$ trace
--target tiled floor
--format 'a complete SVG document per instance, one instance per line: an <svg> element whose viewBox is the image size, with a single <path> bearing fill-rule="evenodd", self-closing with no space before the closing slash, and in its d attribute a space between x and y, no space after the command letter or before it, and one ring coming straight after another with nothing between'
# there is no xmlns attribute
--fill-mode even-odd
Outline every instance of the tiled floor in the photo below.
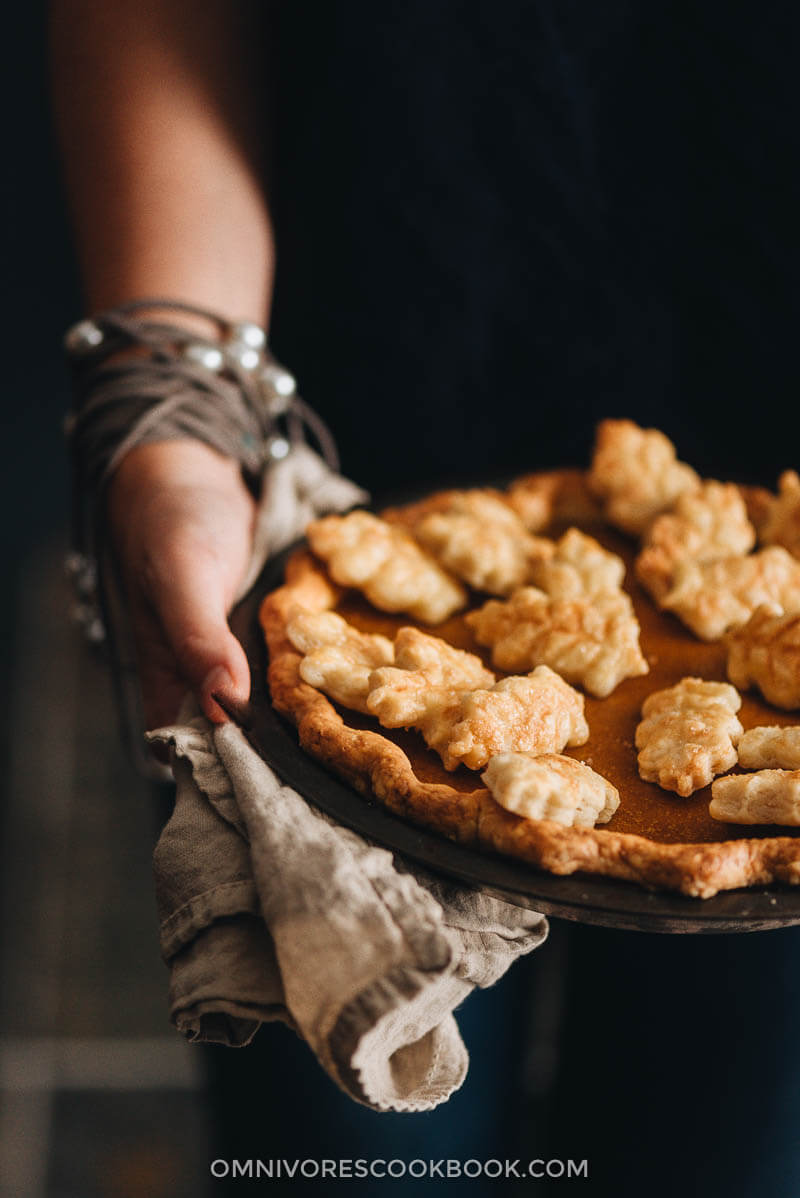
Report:
<svg viewBox="0 0 800 1198"><path fill-rule="evenodd" d="M160 804L151 786L135 776L121 747L108 674L101 661L86 650L65 614L71 600L62 569L63 546L58 538L32 551L23 563L16 585L16 667L8 695L10 757L2 843L4 933L0 1003L0 1085L0 1170L2 1198L196 1198L206 1192L207 1163L205 1113L199 1057L167 1024L166 972L159 957L150 863Z"/></svg>

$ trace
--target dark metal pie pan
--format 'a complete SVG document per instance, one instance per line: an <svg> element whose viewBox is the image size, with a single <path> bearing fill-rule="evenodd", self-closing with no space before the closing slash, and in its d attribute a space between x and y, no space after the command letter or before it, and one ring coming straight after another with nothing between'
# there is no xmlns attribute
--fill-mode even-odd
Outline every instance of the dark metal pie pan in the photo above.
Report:
<svg viewBox="0 0 800 1198"><path fill-rule="evenodd" d="M266 684L266 649L258 622L258 609L264 594L282 584L290 548L271 560L250 593L232 614L231 626L246 650L251 669L253 719L248 734L252 744L284 780L330 816L375 842L435 872L555 917L611 928L670 933L714 933L770 930L800 924L800 888L774 885L725 892L705 901L669 892L652 892L630 882L578 874L561 878L536 869L533 865L485 852L472 850L399 818L374 801L370 801L330 773L300 748L294 726L273 711Z"/></svg>

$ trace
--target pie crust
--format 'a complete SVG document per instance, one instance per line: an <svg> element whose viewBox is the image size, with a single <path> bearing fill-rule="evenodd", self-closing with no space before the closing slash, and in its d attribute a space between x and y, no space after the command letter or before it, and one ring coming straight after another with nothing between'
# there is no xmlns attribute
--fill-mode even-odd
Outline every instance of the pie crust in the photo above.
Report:
<svg viewBox="0 0 800 1198"><path fill-rule="evenodd" d="M468 846L517 858L556 875L586 872L707 899L722 890L779 882L800 884L800 829L775 834L774 827L749 827L745 838L739 825L716 822L709 814L710 785L683 799L639 778L634 740L644 698L688 675L726 682L726 644L700 642L670 613L659 610L635 577L634 562L640 543L608 526L593 503L584 501L583 479L573 470L519 479L508 491L519 507L545 493L554 500L553 519L537 531L555 538L574 525L626 560L626 586L641 626L641 646L650 668L645 676L627 678L605 699L585 695L590 737L585 745L565 751L606 778L620 793L620 806L604 827L565 826L553 820L531 820L504 810L481 784L480 775L463 767L449 773L417 733L382 729L374 718L340 707L300 677L301 655L288 640L287 626L299 608L312 612L336 611L360 631L393 637L400 627L416 624L411 618L380 612L355 592L332 582L323 563L303 547L289 557L284 585L265 596L259 611L269 655L268 683L274 707L296 725L301 747L364 795L376 798L395 814ZM745 730L762 725L800 725L800 715L774 709L756 692L743 692L739 717ZM488 651L478 646L461 612L427 631L479 656L489 665ZM428 513L445 509L453 493L442 491L419 502L382 513L386 520L409 527ZM758 506L763 493L744 493L749 510ZM473 593L469 611L487 599Z"/></svg>

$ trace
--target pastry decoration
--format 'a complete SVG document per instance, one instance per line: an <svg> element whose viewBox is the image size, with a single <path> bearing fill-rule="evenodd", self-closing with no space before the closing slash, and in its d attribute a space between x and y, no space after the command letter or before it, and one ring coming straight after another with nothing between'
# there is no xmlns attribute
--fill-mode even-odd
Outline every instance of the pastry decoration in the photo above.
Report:
<svg viewBox="0 0 800 1198"><path fill-rule="evenodd" d="M800 770L764 769L757 772L732 775L717 779L712 785L712 799L709 805L709 812L715 820L740 824L771 824L791 826L800 826Z"/></svg>
<svg viewBox="0 0 800 1198"><path fill-rule="evenodd" d="M337 702L351 709L365 713L370 674L377 668L394 660L393 642L384 636L359 632L336 613L330 611L316 612L299 611L287 625L287 635L294 648L304 655L299 668L300 677L310 685L318 688Z"/></svg>
<svg viewBox="0 0 800 1198"><path fill-rule="evenodd" d="M727 671L730 681L741 690L755 685L772 705L785 710L800 710L800 612L785 614L773 605L760 605L753 613L747 622L729 633L727 639L728 656Z"/></svg>
<svg viewBox="0 0 800 1198"><path fill-rule="evenodd" d="M518 516L506 502L485 490L454 492L447 505L441 510L428 513L413 527L414 536L444 568L477 590L496 595L507 595L530 579L531 564L539 557L552 555L554 549L551 541L531 536Z"/></svg>
<svg viewBox="0 0 800 1198"><path fill-rule="evenodd" d="M709 897L722 889L779 881L800 884L800 837L741 834L734 825L767 822L800 827L800 728L782 725L774 709L800 710L800 564L795 523L800 503L800 476L782 474L779 493L699 478L663 434L620 419L600 425L590 471L562 470L520 478L506 490L445 491L376 517L364 510L314 521L308 531L309 547L291 556L285 584L265 598L260 613L270 652L269 681L274 706L296 723L300 744L338 775L400 815L475 848L504 853L558 874L581 871ZM624 590L626 565L643 586ZM418 626L445 621L441 638ZM738 688L750 688L741 721Z"/></svg>
<svg viewBox="0 0 800 1198"><path fill-rule="evenodd" d="M731 768L737 761L736 743L744 730L736 714L742 703L735 688L726 683L708 682L696 677L685 677L676 686L652 693L642 705L642 717L635 734L639 772L642 779L685 797L710 783L715 776Z"/></svg>
<svg viewBox="0 0 800 1198"><path fill-rule="evenodd" d="M495 753L518 750L540 753L561 751L563 747L584 744L590 733L585 719L583 697L546 666L540 666L528 676L506 678L490 686L466 690L444 684L431 684L424 672L387 667L375 670L366 705L384 727L414 727L421 733L427 744L439 754L446 769L452 770L463 764L474 770L483 768Z"/></svg>
<svg viewBox="0 0 800 1198"><path fill-rule="evenodd" d="M581 522L596 523L600 518L600 504L589 488L585 472L578 470L558 470L523 476L511 483L506 494L507 502L517 513L529 532L539 532L554 521L560 521L571 524Z"/></svg>
<svg viewBox="0 0 800 1198"><path fill-rule="evenodd" d="M800 559L800 475L793 471L785 471L779 478L779 494L771 500L765 521L760 531L760 538L763 543L781 545L796 557Z"/></svg>
<svg viewBox="0 0 800 1198"><path fill-rule="evenodd" d="M619 805L619 793L613 785L587 765L571 757L558 754L533 755L529 753L507 752L492 756L482 777L496 801L509 812L534 820L552 820L565 826L591 827L598 823L607 823Z"/></svg>
<svg viewBox="0 0 800 1198"><path fill-rule="evenodd" d="M652 520L672 504L681 493L699 487L700 477L690 466L678 460L674 445L660 430L642 428L630 420L604 420L598 425L588 484L603 503L604 515L611 524L632 535L642 534Z"/></svg>
<svg viewBox="0 0 800 1198"><path fill-rule="evenodd" d="M800 726L771 726L757 726L746 731L741 738L738 745L739 765L747 770L776 769L800 770Z"/></svg>
<svg viewBox="0 0 800 1198"><path fill-rule="evenodd" d="M400 671L420 673L430 685L443 685L461 689L472 689L491 686L496 680L495 676L476 655L452 646L442 639L412 627L402 627L397 633L394 643L394 664Z"/></svg>
<svg viewBox="0 0 800 1198"><path fill-rule="evenodd" d="M493 663L498 669L520 673L540 664L548 665L571 683L581 686L591 694L600 697L608 696L622 680L648 673L648 666L639 644L639 627L630 598L624 592L615 591L573 600L552 599L539 588L525 587L516 591L508 601L491 600L465 618L478 643L491 648Z"/></svg>
<svg viewBox="0 0 800 1198"><path fill-rule="evenodd" d="M314 553L325 561L331 576L338 584L358 588L374 606L384 611L405 613L427 624L438 624L467 604L467 595L463 587L418 546L408 532L360 509L345 516L327 516L310 524L306 535Z"/></svg>
<svg viewBox="0 0 800 1198"><path fill-rule="evenodd" d="M663 599L671 589L677 566L685 561L702 562L748 553L755 545L756 533L748 517L745 501L738 486L712 481L705 481L699 489L683 492L675 501L670 509L655 519L645 534L642 549L635 563L636 575L657 602Z"/></svg>
<svg viewBox="0 0 800 1198"><path fill-rule="evenodd" d="M448 749L454 724L460 717L460 696L475 689L492 687L496 681L494 674L487 670L478 657L449 645L445 641L410 628L399 629L395 642L395 665L377 668L370 677L366 708L386 728L415 728L420 732L428 745L439 753L447 769L455 769L459 763Z"/></svg>
<svg viewBox="0 0 800 1198"><path fill-rule="evenodd" d="M625 574L625 564L619 556L603 548L597 540L574 527L566 531L553 545L550 553L541 553L532 562L529 570L528 581L555 599L583 599L620 590Z"/></svg>
<svg viewBox="0 0 800 1198"><path fill-rule="evenodd" d="M677 566L673 585L662 601L662 607L678 616L700 639L711 641L718 640L731 629L746 622L759 605L766 604L787 611L800 610L800 563L781 546L772 546L746 556L731 556L707 562L685 562Z"/></svg>

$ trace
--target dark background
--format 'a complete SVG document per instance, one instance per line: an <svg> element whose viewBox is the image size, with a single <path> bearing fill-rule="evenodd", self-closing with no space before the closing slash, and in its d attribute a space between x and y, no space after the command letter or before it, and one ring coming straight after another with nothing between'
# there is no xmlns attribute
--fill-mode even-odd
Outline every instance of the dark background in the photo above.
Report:
<svg viewBox="0 0 800 1198"><path fill-rule="evenodd" d="M3 196L4 287L3 292L4 367L3 508L3 541L13 569L30 547L63 526L67 493L67 469L60 424L68 402L68 381L60 350L62 332L82 311L49 114L43 4L14 5L5 13L3 70L5 97ZM8 608L3 607L4 644L7 652ZM10 587L3 587L3 602L8 603Z"/></svg>
<svg viewBox="0 0 800 1198"><path fill-rule="evenodd" d="M0 953L0 1194L23 1198L198 1198L208 1178L208 1141L199 1061L168 1024L167 975L159 956L150 866L157 810L149 787L135 775L121 746L107 668L97 655L87 652L69 615L73 600L62 565L68 543L69 479L61 424L69 402L69 380L60 349L63 331L83 314L49 113L43 3L8 6L3 17L3 366L4 416L0 468L3 582L0 592L0 655L3 683L3 714L0 723L0 891L2 906Z"/></svg>
<svg viewBox="0 0 800 1198"><path fill-rule="evenodd" d="M10 9L4 25L4 375L6 411L2 460L4 581L0 617L5 706L2 725L4 938L0 1054L13 1122L16 1176L39 1180L20 1191L28 1198L197 1197L207 1163L197 1071L166 1022L166 977L158 960L148 861L154 829L149 792L132 775L117 740L112 702L103 665L85 654L68 620L69 598L60 563L67 543L69 486L61 424L70 394L59 342L65 328L83 313L49 117L42 4ZM702 470L773 483L778 471L799 462L797 244L796 45L790 6L767 6L751 28L751 6L728 3L721 25L714 5L655 4L616 6L633 14L633 39L663 63L669 57L646 21L674 13L672 54L687 42L679 124L692 148L691 171L676 174L639 111L626 111L626 130L647 168L648 196L670 200L652 215L674 210L686 240L665 281L639 262L640 279L652 279L653 308L627 317L660 331L651 363L639 347L636 394L620 400L613 372L600 404L605 415L635 415L636 402L668 409L665 424L683 457ZM277 345L310 400L343 431L346 467L365 459L357 422L348 412L350 386L371 404L371 420L386 422L393 387L414 385L413 361L401 352L386 391L370 363L344 354L342 334L357 342L347 295L381 285L386 263L369 260L342 286L347 244L302 241L303 209L279 213L287 248L278 282ZM285 33L305 47L302 69L312 74L332 59L319 49L334 44L368 62L355 4L325 7L297 3ZM376 213L354 210L344 194L335 200L348 236L356 243ZM447 322L451 360L468 360L475 347L473 326ZM336 9L352 14L308 47L308 16ZM358 89L343 92L327 115L331 130L349 115L369 119L354 101ZM292 283L291 264L323 271L320 290L311 299ZM394 317L375 330L370 352L398 353ZM639 67L641 94L652 101L669 80ZM377 484L383 468L396 470L398 449L392 442L371 464ZM498 420L483 416L471 441L495 444ZM576 463L585 457L589 427L568 429ZM440 462L428 445L412 468L434 474ZM799 1095L771 1088L785 1115L797 1110ZM535 397L552 415L564 397L553 389ZM757 954L770 939L749 946L754 971L769 973ZM778 988L785 1004L794 1001L794 975ZM317 116L310 101L296 115L313 126ZM527 330L521 329L517 348L529 366ZM723 59L691 49L723 45ZM286 166L301 181L309 160ZM127 1092L120 1081L138 1075L141 1088ZM742 982L735 971L723 986L731 994ZM390 38L392 54L415 51ZM648 1030L645 1010L637 1033L644 1044ZM314 265L304 256L322 249ZM291 84L302 94L302 73Z"/></svg>
<svg viewBox="0 0 800 1198"><path fill-rule="evenodd" d="M706 476L770 482L793 461L800 430L797 357L800 176L797 55L800 12L772 1L756 10L745 0L604 0L496 0L489 11L483 0L390 0L378 10L367 0L296 0L278 6L277 127L273 201L279 252L272 343L298 376L304 395L332 423L347 468L371 489L402 479L435 485L460 469L464 478L587 462L597 419L624 416L665 429L683 458Z"/></svg>

